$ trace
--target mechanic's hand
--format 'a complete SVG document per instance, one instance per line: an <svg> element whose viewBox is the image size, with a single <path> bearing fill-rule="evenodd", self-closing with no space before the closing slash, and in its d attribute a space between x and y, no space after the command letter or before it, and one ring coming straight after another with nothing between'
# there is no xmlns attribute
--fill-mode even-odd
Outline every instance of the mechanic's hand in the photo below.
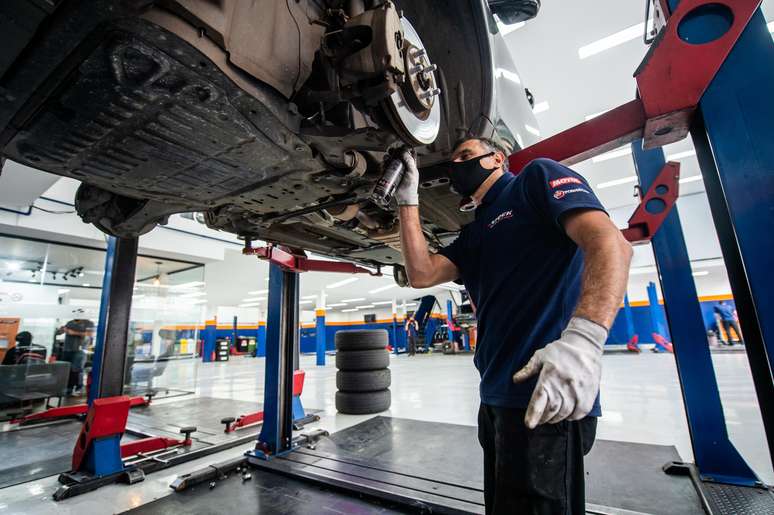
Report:
<svg viewBox="0 0 774 515"><path fill-rule="evenodd" d="M419 174L415 158L409 150L405 150L400 155L401 159L405 165L405 169L403 177L396 191L395 196L398 206L417 206L419 202L418 196Z"/></svg>
<svg viewBox="0 0 774 515"><path fill-rule="evenodd" d="M522 382L536 374L540 374L525 415L525 425L532 430L539 424L559 422L566 419L577 420L584 418L592 409L599 390L601 374L601 359L608 332L603 326L579 317L573 317L559 339L537 351L526 365L513 376L514 383Z"/></svg>

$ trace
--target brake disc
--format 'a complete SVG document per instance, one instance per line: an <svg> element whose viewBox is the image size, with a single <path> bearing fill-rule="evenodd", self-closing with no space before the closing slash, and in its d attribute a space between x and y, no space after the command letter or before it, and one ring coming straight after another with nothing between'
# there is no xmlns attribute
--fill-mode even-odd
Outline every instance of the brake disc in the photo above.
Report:
<svg viewBox="0 0 774 515"><path fill-rule="evenodd" d="M413 25L403 16L401 20L404 42L403 51L406 73L400 86L382 105L393 127L406 142L418 145L426 145L435 141L440 129L440 97L441 93L436 76L437 70L430 60L427 51Z"/></svg>

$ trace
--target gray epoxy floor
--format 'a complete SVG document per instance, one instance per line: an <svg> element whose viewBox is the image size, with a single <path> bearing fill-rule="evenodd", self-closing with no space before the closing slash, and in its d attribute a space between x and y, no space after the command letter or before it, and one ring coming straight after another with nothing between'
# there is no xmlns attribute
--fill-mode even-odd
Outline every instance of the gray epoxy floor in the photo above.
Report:
<svg viewBox="0 0 774 515"><path fill-rule="evenodd" d="M690 443L673 355L644 353L640 355L605 355L603 363L602 403L604 414L598 426L598 437L603 439L676 446L683 459L692 459ZM412 358L403 355L391 358L393 407L383 415L429 421L475 425L478 406L477 375L470 355L419 355ZM88 513L92 515L122 512L170 493L169 484L176 476L242 454L247 446L237 448L149 476L144 482L131 487L116 485L60 503L51 502L51 495L56 488L56 478L48 478L0 490L0 515L15 513ZM745 353L713 355L732 440L742 454L767 483L774 484L774 473L766 451L762 426ZM162 381L170 381L169 386L184 387L196 383L196 395L260 402L263 390L263 359L237 358L229 362L204 364L187 361L171 364ZM370 417L337 415L334 407L335 369L331 355L325 368L314 367L314 356L301 356L301 366L308 372L302 401L306 407L323 410L321 421L313 427L323 427L331 432L351 426Z"/></svg>

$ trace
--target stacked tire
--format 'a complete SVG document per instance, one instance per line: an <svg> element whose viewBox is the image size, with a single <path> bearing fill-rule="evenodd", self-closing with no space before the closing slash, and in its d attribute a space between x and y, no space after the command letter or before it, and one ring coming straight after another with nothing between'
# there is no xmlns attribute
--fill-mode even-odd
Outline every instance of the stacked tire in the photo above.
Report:
<svg viewBox="0 0 774 515"><path fill-rule="evenodd" d="M335 334L337 378L336 409L342 414L373 414L388 410L391 404L391 395L390 391L391 377L389 366L390 357L386 348L388 344L388 334L386 330L354 330L350 331L339 331Z"/></svg>

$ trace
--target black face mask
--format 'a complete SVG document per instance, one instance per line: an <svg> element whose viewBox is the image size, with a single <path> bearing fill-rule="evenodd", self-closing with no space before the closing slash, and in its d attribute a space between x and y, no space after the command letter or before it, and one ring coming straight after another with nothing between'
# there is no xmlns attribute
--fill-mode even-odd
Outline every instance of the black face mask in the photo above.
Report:
<svg viewBox="0 0 774 515"><path fill-rule="evenodd" d="M452 186L457 193L464 197L469 197L476 192L481 185L494 171L494 169L487 169L481 166L480 161L483 159L494 155L494 152L460 162L450 162L450 168L449 175Z"/></svg>

